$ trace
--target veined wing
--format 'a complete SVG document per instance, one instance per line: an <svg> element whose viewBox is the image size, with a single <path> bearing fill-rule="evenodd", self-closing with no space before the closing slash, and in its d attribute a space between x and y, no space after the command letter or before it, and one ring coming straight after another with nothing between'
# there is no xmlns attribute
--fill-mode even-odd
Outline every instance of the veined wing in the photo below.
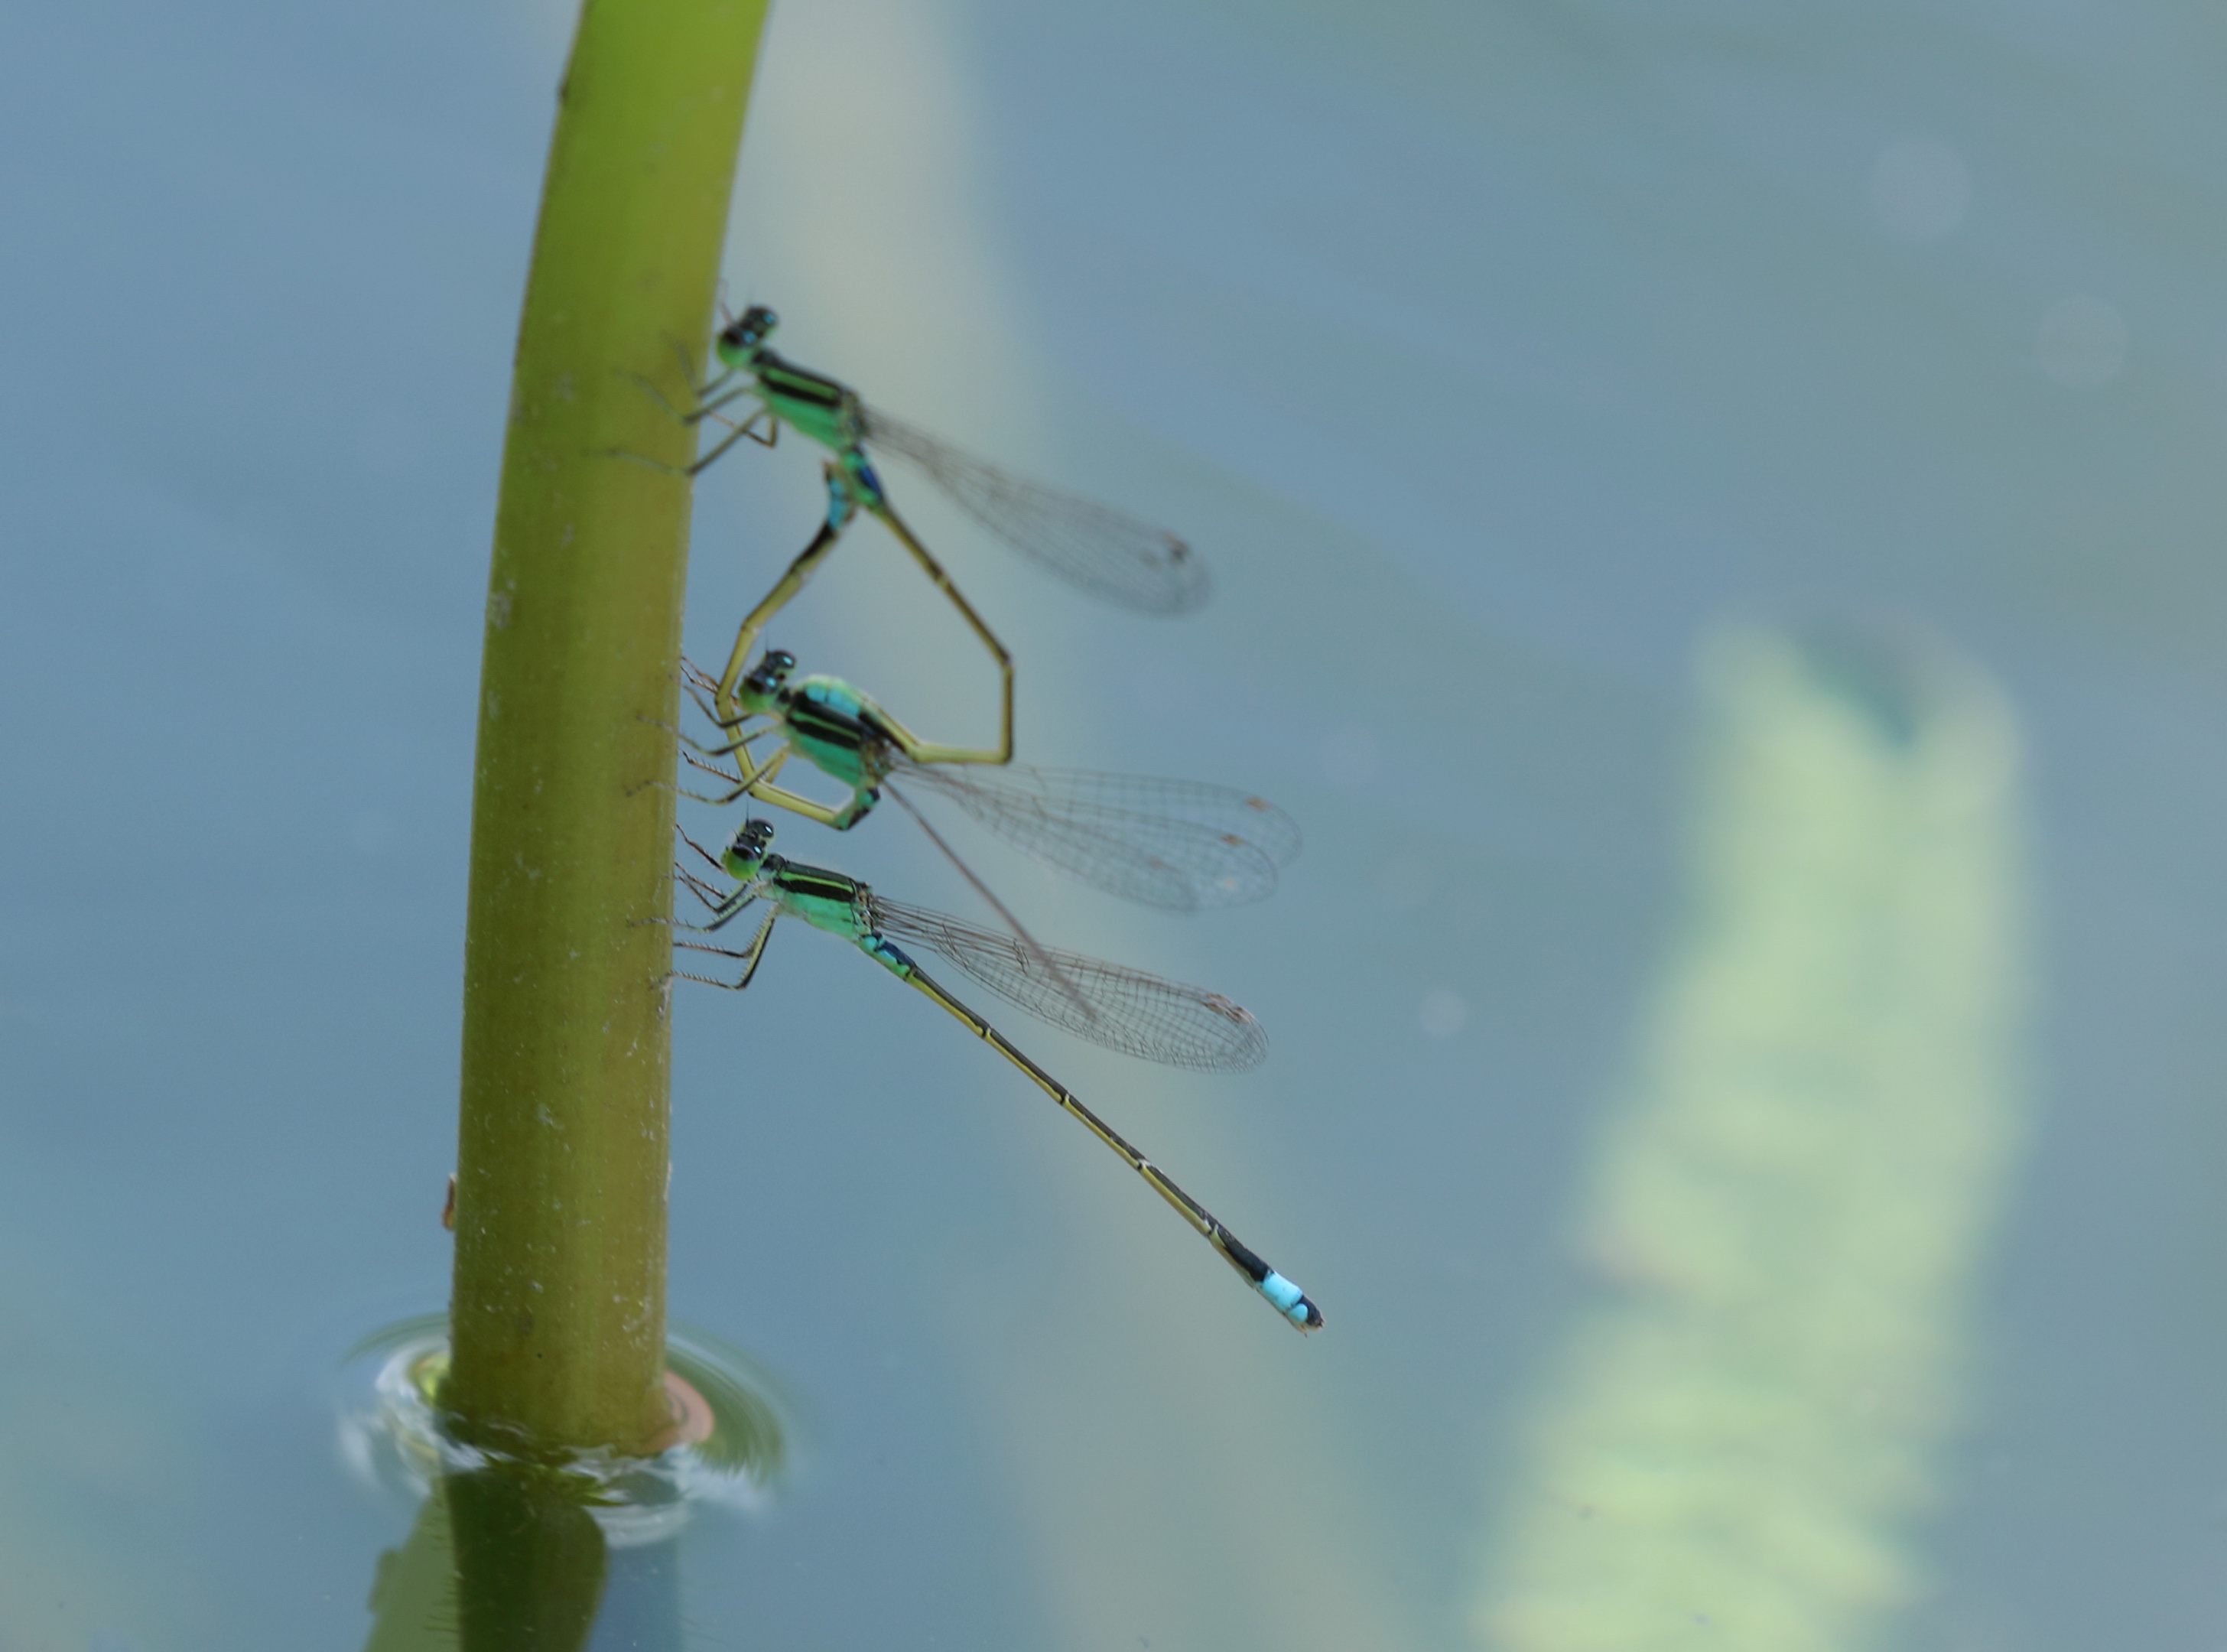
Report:
<svg viewBox="0 0 2227 1652"><path fill-rule="evenodd" d="M1204 569L1182 539L1102 505L1025 482L952 447L918 427L868 407L862 411L864 437L875 450L903 458L923 470L954 502L1009 545L1100 597L1142 612L1172 615L1192 609L1203 602L1209 586Z"/></svg>
<svg viewBox="0 0 2227 1652"><path fill-rule="evenodd" d="M1021 850L1092 885L1141 903L1181 911L1250 903L1273 891L1279 867L1295 857L1301 843L1296 824L1276 806L1235 788L1203 783L1063 769L905 763L902 770L908 783L934 788L990 831Z"/></svg>
<svg viewBox="0 0 2227 1652"><path fill-rule="evenodd" d="M1014 1005L1046 1022L1110 1049L1165 1064L1213 1070L1238 1070L1255 1066L1267 1056L1266 1036L1250 1013L1220 994L1063 950L1030 947L1011 934L982 928L950 915L870 896L870 910L879 931L890 939L923 945Z"/></svg>

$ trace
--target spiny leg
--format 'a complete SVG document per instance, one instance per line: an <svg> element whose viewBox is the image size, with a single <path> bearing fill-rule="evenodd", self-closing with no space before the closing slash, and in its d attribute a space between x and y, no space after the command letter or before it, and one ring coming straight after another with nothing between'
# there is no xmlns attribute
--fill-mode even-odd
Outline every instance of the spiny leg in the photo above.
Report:
<svg viewBox="0 0 2227 1652"><path fill-rule="evenodd" d="M689 800L723 807L737 800L750 789L750 784L688 751L680 754L691 766L731 783L734 789L718 796L696 792L671 781L660 778L648 779L627 788L623 795L629 799L642 790L654 788ZM769 768L760 773L777 772L782 759L776 759Z"/></svg>
<svg viewBox="0 0 2227 1652"><path fill-rule="evenodd" d="M730 789L720 794L700 794L676 785L673 788L676 795L718 807L724 807L751 794L756 782L743 779L692 753L682 753L690 766L730 783ZM777 770L783 757L758 770L760 776L769 775Z"/></svg>
<svg viewBox="0 0 2227 1652"><path fill-rule="evenodd" d="M677 423L693 427L707 417L715 417L724 408L752 393L750 386L742 386L722 394L715 393L732 373L731 370L700 386L696 382L685 350L675 346L675 353L696 403L693 411L677 407L648 376L627 371L621 375L644 391Z"/></svg>
<svg viewBox="0 0 2227 1652"><path fill-rule="evenodd" d="M698 934L717 934L759 899L757 894L747 892L749 886L745 885L710 903L714 915L709 922L700 925L686 923L676 919L670 922L673 928ZM691 880L693 875L683 874L684 881ZM700 899L704 893L699 890Z"/></svg>
<svg viewBox="0 0 2227 1652"><path fill-rule="evenodd" d="M724 794L704 794L676 784L670 788L676 797L723 808L751 794L751 788L747 784L735 785ZM689 761L699 767L709 768L691 756ZM723 771L714 770L722 779L731 779Z"/></svg>
<svg viewBox="0 0 2227 1652"><path fill-rule="evenodd" d="M794 748L785 745L761 764L750 762L738 743L735 751L743 775L735 775L684 752L690 765L731 782L731 790L717 797L673 787L678 795L722 807L745 798L794 813L837 830L845 830L869 810L877 794L865 788L842 806L824 804L771 783L794 754Z"/></svg>
<svg viewBox="0 0 2227 1652"><path fill-rule="evenodd" d="M706 746L670 725L660 724L674 734L677 740L705 759L715 759L733 755L761 739L782 732L778 723L769 722L767 725L745 734L724 745L715 747Z"/></svg>
<svg viewBox="0 0 2227 1652"><path fill-rule="evenodd" d="M685 888L706 909L716 911L724 903L726 894L677 863L671 875L673 881ZM698 933L704 932L701 926L692 924L675 917L661 917L647 921L662 922L671 928Z"/></svg>
<svg viewBox="0 0 2227 1652"><path fill-rule="evenodd" d="M776 730L777 725L769 722L767 726L746 733L729 743L718 746L708 746L695 739L680 726L642 713L639 719L673 737L679 743L705 757L713 759L731 755L736 750ZM722 728L722 733L732 732L732 728ZM696 692L692 684L688 692Z"/></svg>
<svg viewBox="0 0 2227 1652"><path fill-rule="evenodd" d="M721 859L705 848L689 835L685 829L676 826L676 834L692 851L711 867L724 874L726 870Z"/></svg>
<svg viewBox="0 0 2227 1652"><path fill-rule="evenodd" d="M737 375L737 369L724 366L711 379L699 380L691 352L677 341L671 348L683 380L686 384L694 405L692 411L677 408L647 375L628 373L622 374L646 391L676 422L692 426L737 400L755 394L755 386L747 384L720 394L724 387Z"/></svg>
<svg viewBox="0 0 2227 1652"><path fill-rule="evenodd" d="M683 664L687 674L682 680L682 686L700 712L717 728L724 733L731 733L750 723L754 718L771 715L765 713L738 712L733 717L722 717L714 702L719 688L717 681L684 660ZM712 752L699 745L696 749L706 751L706 755L725 755L725 750Z"/></svg>
<svg viewBox="0 0 2227 1652"><path fill-rule="evenodd" d="M673 931L700 934L716 933L758 898L736 899L740 891L721 890L676 864L672 875L673 881L687 889L701 905L715 915L711 923L696 924L675 916L660 915L644 919L640 922L660 924Z"/></svg>
<svg viewBox="0 0 2227 1652"><path fill-rule="evenodd" d="M700 474L744 438L748 437L769 449L776 445L780 421L767 409L761 407L706 453L686 468L684 474L692 479ZM762 418L769 422L766 432L761 436L756 428ZM733 396L749 393L737 391Z"/></svg>
<svg viewBox="0 0 2227 1652"><path fill-rule="evenodd" d="M677 970L672 972L672 977L718 986L730 991L743 991L749 987L763 960L778 912L769 909L747 950L738 952L701 943L681 941L674 942L677 947L711 954L743 961L745 966L740 979L731 982Z"/></svg>
<svg viewBox="0 0 2227 1652"><path fill-rule="evenodd" d="M699 405L702 405L737 374L737 369L722 365L719 371L710 379L699 381L696 373L694 360L686 346L675 341L671 348L684 380Z"/></svg>
<svg viewBox="0 0 2227 1652"><path fill-rule="evenodd" d="M718 722L718 715L706 696L717 696L718 681L683 655L680 660L679 679L689 691L706 716Z"/></svg>
<svg viewBox="0 0 2227 1652"><path fill-rule="evenodd" d="M623 459L667 475L692 480L746 436L769 448L775 445L779 424L763 406L714 446L711 451L686 466L674 466L622 448L604 449L604 456ZM759 435L755 428L762 418L771 420L768 434ZM666 402L666 410L685 423L692 424L692 421ZM742 395L749 392L739 391L732 394Z"/></svg>
<svg viewBox="0 0 2227 1652"><path fill-rule="evenodd" d="M681 798L723 807L753 792L761 781L746 781L686 750L680 754L690 766L731 783L731 790L718 795L696 792L673 781L657 778L643 781L628 788L623 794L629 799L642 790L655 788ZM778 772L786 761L786 750L755 772L763 779Z"/></svg>
<svg viewBox="0 0 2227 1652"><path fill-rule="evenodd" d="M760 897L751 883L744 883L726 890L718 888L676 861L673 876L686 887L714 915L711 923L698 926L670 916L644 921L662 922L674 928L705 934L718 930ZM724 874L724 864L676 825L676 835L705 863Z"/></svg>

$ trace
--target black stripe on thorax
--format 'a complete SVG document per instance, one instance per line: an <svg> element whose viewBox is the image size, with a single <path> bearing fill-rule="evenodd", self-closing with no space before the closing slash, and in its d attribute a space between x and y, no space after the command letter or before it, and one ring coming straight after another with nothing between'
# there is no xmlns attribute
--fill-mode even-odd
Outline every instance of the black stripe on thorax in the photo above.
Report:
<svg viewBox="0 0 2227 1652"><path fill-rule="evenodd" d="M841 874L820 869L790 865L779 873L777 881L785 892L805 897L839 902L854 901L861 887L856 880Z"/></svg>
<svg viewBox="0 0 2227 1652"><path fill-rule="evenodd" d="M858 750L865 738L868 731L859 721L798 696L785 701L784 716L792 730L801 737L843 749Z"/></svg>
<svg viewBox="0 0 2227 1652"><path fill-rule="evenodd" d="M786 398L833 408L840 406L851 392L839 382L794 366L769 352L761 351L753 369L762 386Z"/></svg>

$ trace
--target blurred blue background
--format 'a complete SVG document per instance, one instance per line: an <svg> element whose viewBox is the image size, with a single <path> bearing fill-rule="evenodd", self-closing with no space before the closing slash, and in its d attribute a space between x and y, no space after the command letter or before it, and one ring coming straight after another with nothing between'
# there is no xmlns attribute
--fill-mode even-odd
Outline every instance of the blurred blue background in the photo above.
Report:
<svg viewBox="0 0 2227 1652"><path fill-rule="evenodd" d="M2217 548L2227 488L2227 21L2185 0L1954 0L1947 5L1541 4L783 0L766 41L730 240L728 300L777 305L785 351L967 446L1179 529L1216 571L1215 603L1181 624L1106 615L909 497L906 506L1019 656L1024 757L1251 787L1299 817L1309 846L1272 903L1187 922L1124 912L985 847L978 860L1045 938L1216 985L1260 1013L1277 1053L1240 1080L1163 1075L1024 1027L1017 1034L1323 1303L1330 1329L1302 1344L1012 1073L828 941L785 932L748 1000L683 997L676 1040L673 1310L754 1352L794 1394L799 1468L769 1512L700 1520L681 1553L690 1622L703 1644L1235 1649L1874 1644L1960 1651L2216 1645L2227 1629L2221 1002L2227 999L2227 564ZM0 1649L361 1646L373 1565L411 1511L342 1469L332 1375L358 1336L443 1298L475 664L510 351L569 12L552 0L371 8L97 0L0 17L4 600L0 600ZM991 688L888 545L864 532L773 638L941 731L979 717ZM816 462L798 442L729 458L699 486L688 635L708 660L815 520ZM1830 1502L1845 1563L1798 1563L1759 1540L1667 1564L1713 1518L1628 1491L1633 1465L1758 1520L1758 1476ZM1599 1361L1649 1313L1681 1381L1748 1386L1685 1422L1616 1422ZM931 904L967 897L894 817L841 839L785 824L782 846ZM1911 1383L1903 1410L1835 1362L1777 1370L1803 1303L1854 1282L1849 1353ZM1922 668L1866 642L1853 674L1776 639L1819 621L1921 641ZM1713 1136L1701 1112L1735 1068L1767 1098L1765 1122ZM1734 1289L1679 1246L1726 1211L1747 1223L1708 1266L1784 1265ZM1846 1483L1772 1445L1778 1427L1854 1454ZM858 1035L830 1050L791 1029L834 1001ZM1700 1163L1707 1198L1664 1215L1663 1177Z"/></svg>

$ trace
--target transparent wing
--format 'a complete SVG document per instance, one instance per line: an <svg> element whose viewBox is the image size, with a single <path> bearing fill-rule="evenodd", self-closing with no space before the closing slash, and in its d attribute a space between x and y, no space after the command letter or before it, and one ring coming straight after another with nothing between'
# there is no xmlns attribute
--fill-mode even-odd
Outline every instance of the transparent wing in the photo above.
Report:
<svg viewBox="0 0 2227 1652"><path fill-rule="evenodd" d="M892 940L914 942L933 950L977 981L1035 1017L1110 1049L1165 1064L1213 1070L1237 1070L1254 1067L1267 1056L1266 1036L1250 1013L1218 993L1055 948L1031 948L1011 934L982 928L947 915L869 896L869 909L879 932Z"/></svg>
<svg viewBox="0 0 2227 1652"><path fill-rule="evenodd" d="M876 450L907 460L925 472L954 502L1009 545L1100 597L1142 612L1172 615L1202 604L1209 586L1204 569L1182 539L1104 506L1025 482L951 447L922 429L868 407L862 411L864 437Z"/></svg>
<svg viewBox="0 0 2227 1652"><path fill-rule="evenodd" d="M1273 805L1235 788L1194 782L1061 769L903 763L905 782L941 794L980 825L1019 849L1094 886L1141 903L1181 911L1250 903L1273 891L1279 868L1297 856L1301 840L1294 821Z"/></svg>

